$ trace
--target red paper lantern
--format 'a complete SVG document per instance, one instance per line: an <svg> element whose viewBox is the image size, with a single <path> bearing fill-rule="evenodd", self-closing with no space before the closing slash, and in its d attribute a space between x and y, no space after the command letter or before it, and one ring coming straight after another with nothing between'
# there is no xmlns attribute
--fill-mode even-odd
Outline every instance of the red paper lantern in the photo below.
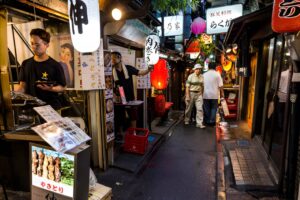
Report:
<svg viewBox="0 0 300 200"><path fill-rule="evenodd" d="M198 17L194 19L191 25L191 31L196 35L203 33L206 29L206 24L205 20L200 17Z"/></svg>
<svg viewBox="0 0 300 200"><path fill-rule="evenodd" d="M186 53L199 53L200 51L200 42L197 38L196 40L192 41L189 45L186 50Z"/></svg>
<svg viewBox="0 0 300 200"><path fill-rule="evenodd" d="M163 59L159 59L158 63L154 65L154 69L151 73L150 75L151 79L151 84L155 89L160 90L164 89L167 87L168 83L168 74L167 61Z"/></svg>
<svg viewBox="0 0 300 200"><path fill-rule="evenodd" d="M294 32L299 31L300 27L300 9L299 4L300 2L296 0L297 1L278 0L274 0L273 6L272 19L272 28L274 32L282 33L285 32Z"/></svg>

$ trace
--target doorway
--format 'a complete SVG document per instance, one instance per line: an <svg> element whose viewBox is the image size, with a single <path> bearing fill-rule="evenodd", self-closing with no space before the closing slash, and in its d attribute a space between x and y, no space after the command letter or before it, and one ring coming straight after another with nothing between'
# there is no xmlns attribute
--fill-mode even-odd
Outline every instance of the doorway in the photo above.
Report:
<svg viewBox="0 0 300 200"><path fill-rule="evenodd" d="M247 115L247 120L248 128L252 129L252 123L254 107L255 87L256 78L257 60L258 55L259 54L255 53L251 55L251 60L250 65L251 71L251 75L249 78L248 96Z"/></svg>

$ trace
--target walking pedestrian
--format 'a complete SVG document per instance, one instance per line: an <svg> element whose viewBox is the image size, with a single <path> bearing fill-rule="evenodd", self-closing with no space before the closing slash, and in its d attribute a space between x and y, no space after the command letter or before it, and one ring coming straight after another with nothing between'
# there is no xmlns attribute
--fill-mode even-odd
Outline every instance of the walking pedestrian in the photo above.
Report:
<svg viewBox="0 0 300 200"><path fill-rule="evenodd" d="M204 121L206 125L214 126L216 121L216 115L218 107L218 103L219 95L222 101L224 99L223 82L220 74L215 70L216 66L216 62L210 62L208 68L210 69L205 73L203 74L204 82L203 102L204 116Z"/></svg>
<svg viewBox="0 0 300 200"><path fill-rule="evenodd" d="M190 122L190 118L194 104L196 107L196 127L202 128L206 128L203 124L203 95L202 97L203 91L203 77L201 73L202 66L200 64L196 64L193 69L194 73L190 74L187 80L186 85L186 96L185 100L186 106L185 113L185 117L184 122L187 126Z"/></svg>

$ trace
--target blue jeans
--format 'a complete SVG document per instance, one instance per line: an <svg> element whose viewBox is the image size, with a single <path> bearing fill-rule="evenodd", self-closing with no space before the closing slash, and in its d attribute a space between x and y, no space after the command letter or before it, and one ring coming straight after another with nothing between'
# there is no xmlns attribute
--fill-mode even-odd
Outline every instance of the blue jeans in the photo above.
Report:
<svg viewBox="0 0 300 200"><path fill-rule="evenodd" d="M218 107L218 100L216 99L204 99L203 102L204 118L204 122L208 125L215 125L216 119L216 115Z"/></svg>

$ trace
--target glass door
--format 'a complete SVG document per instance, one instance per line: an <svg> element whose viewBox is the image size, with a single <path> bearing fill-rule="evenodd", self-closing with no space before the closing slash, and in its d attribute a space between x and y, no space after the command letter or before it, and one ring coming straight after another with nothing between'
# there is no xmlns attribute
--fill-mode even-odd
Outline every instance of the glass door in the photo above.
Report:
<svg viewBox="0 0 300 200"><path fill-rule="evenodd" d="M271 153L275 151L277 152L281 150L282 144L282 138L278 134L274 132L275 130L275 124L278 120L278 116L277 114L278 110L276 106L278 103L278 99L277 92L279 84L280 71L280 67L282 55L282 51L284 42L284 38L280 35L275 39L273 49L274 47L274 52L272 56L272 64L271 73L268 91L266 97L266 109L264 121L263 126L263 145L268 154L272 157ZM278 170L280 169L281 163L280 159L282 155L280 153L274 160L276 164L275 164ZM276 141L276 144L273 144L273 141ZM270 50L271 48L273 46L270 46Z"/></svg>
<svg viewBox="0 0 300 200"><path fill-rule="evenodd" d="M288 88L289 88L291 63L289 58L290 54L289 49L285 47L285 38L281 35L276 38L274 45L274 50L272 68L270 79L269 87L268 91L266 95L266 104L262 130L263 130L263 145L269 156L272 160L277 170L281 170L283 159L284 150L286 141L286 136L287 132L285 129L285 125L288 120L287 110L288 96L289 93Z"/></svg>

